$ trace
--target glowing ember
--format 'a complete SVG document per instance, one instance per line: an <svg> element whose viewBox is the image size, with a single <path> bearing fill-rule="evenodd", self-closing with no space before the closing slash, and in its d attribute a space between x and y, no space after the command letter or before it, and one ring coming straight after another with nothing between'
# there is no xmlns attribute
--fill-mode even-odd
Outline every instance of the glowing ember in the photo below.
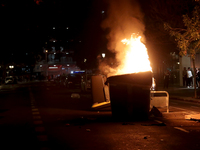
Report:
<svg viewBox="0 0 200 150"><path fill-rule="evenodd" d="M146 46L141 42L141 36L133 37L133 34L130 39L124 39L120 42L124 42L122 43L127 45L126 46L124 50L125 52L124 58L121 59L121 62L119 67L115 75L125 74L141 72L152 71L152 68L151 68L149 59Z"/></svg>

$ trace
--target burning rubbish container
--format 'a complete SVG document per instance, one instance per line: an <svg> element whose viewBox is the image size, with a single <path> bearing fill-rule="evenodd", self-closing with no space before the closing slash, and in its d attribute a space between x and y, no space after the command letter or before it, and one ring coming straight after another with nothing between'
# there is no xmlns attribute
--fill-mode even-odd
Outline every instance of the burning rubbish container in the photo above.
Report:
<svg viewBox="0 0 200 150"><path fill-rule="evenodd" d="M146 72L134 73L130 74L126 74L122 75L112 76L107 79L108 84L109 82L110 97L112 114L113 118L123 120L143 120L148 119L150 107L150 89L152 85L152 74L151 70Z"/></svg>

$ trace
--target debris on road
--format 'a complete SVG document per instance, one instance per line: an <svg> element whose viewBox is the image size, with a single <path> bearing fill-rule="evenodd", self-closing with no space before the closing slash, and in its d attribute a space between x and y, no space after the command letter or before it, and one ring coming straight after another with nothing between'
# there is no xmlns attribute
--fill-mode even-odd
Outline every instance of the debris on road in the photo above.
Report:
<svg viewBox="0 0 200 150"><path fill-rule="evenodd" d="M88 132L92 131L90 129L86 129L87 133Z"/></svg>
<svg viewBox="0 0 200 150"><path fill-rule="evenodd" d="M80 98L80 94L76 93L72 93L71 96L71 98Z"/></svg>
<svg viewBox="0 0 200 150"><path fill-rule="evenodd" d="M154 105L150 112L149 116L162 117L162 114Z"/></svg>
<svg viewBox="0 0 200 150"><path fill-rule="evenodd" d="M166 126L166 124L164 123L159 123L155 124L140 124L143 126Z"/></svg>
<svg viewBox="0 0 200 150"><path fill-rule="evenodd" d="M185 115L185 119L187 120L200 121L200 114L194 114L190 115Z"/></svg>

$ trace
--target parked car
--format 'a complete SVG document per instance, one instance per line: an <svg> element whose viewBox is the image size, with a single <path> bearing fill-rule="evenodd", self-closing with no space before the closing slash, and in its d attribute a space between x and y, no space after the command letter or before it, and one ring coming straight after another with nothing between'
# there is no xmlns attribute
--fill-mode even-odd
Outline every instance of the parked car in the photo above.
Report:
<svg viewBox="0 0 200 150"><path fill-rule="evenodd" d="M67 88L73 89L77 89L77 88L81 89L82 76L79 74L71 74L67 75L65 82Z"/></svg>
<svg viewBox="0 0 200 150"><path fill-rule="evenodd" d="M60 76L59 76L56 78L54 80L55 83L60 86L66 86L66 81L65 83L67 76L66 75L62 75Z"/></svg>
<svg viewBox="0 0 200 150"><path fill-rule="evenodd" d="M9 76L5 78L5 84L16 84L17 82L17 81L16 77L10 76Z"/></svg>

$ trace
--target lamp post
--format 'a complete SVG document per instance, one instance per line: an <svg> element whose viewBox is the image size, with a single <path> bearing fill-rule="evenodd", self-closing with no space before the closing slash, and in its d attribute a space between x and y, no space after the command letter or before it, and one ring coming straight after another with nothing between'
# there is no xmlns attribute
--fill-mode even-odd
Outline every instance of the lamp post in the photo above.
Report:
<svg viewBox="0 0 200 150"><path fill-rule="evenodd" d="M47 56L48 50L45 50L45 61L47 64Z"/></svg>
<svg viewBox="0 0 200 150"><path fill-rule="evenodd" d="M45 68L45 72L47 78L48 75L48 69L47 56L48 50L45 50L45 65L46 63Z"/></svg>

